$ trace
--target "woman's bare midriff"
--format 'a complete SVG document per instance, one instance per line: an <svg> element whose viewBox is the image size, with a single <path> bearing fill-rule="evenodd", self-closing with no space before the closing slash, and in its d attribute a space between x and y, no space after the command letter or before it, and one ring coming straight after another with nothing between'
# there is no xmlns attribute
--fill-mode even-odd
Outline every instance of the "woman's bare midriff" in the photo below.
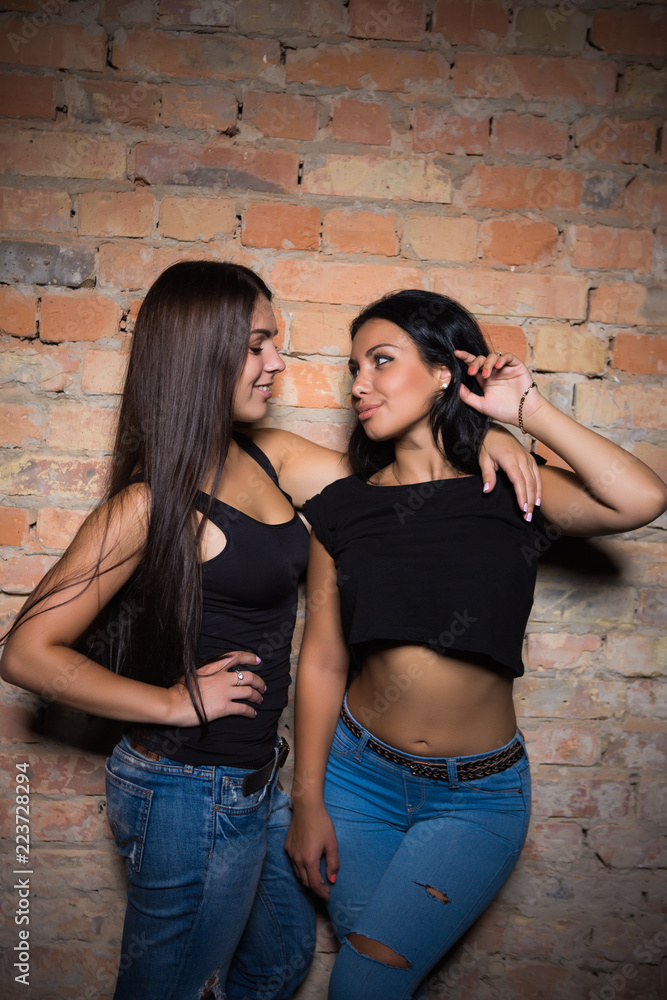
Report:
<svg viewBox="0 0 667 1000"><path fill-rule="evenodd" d="M511 741L516 731L516 719L512 696L512 678L507 675L478 664L443 655L424 646L402 645L379 649L365 656L360 674L352 681L348 693L348 707L354 718L380 740L406 753L432 757L464 756L491 751Z"/></svg>

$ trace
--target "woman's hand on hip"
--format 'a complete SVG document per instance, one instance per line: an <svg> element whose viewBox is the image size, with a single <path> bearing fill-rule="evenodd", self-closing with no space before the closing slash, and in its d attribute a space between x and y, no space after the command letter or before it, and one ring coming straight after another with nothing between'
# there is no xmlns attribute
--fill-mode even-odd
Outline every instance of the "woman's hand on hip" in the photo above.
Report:
<svg viewBox="0 0 667 1000"><path fill-rule="evenodd" d="M234 651L206 664L197 670L197 675L202 703L208 720L233 715L241 715L254 718L257 713L250 703L261 704L266 686L261 676L245 668L249 665L256 667L261 661L254 653ZM185 681L181 680L169 689L171 707L169 724L186 727L199 724L199 720Z"/></svg>
<svg viewBox="0 0 667 1000"><path fill-rule="evenodd" d="M296 808L286 839L285 847L297 876L303 884L311 889L323 899L328 900L330 895L330 887L321 874L321 862L323 856L326 864L326 877L330 883L335 882L339 866L337 839L332 821L324 805Z"/></svg>

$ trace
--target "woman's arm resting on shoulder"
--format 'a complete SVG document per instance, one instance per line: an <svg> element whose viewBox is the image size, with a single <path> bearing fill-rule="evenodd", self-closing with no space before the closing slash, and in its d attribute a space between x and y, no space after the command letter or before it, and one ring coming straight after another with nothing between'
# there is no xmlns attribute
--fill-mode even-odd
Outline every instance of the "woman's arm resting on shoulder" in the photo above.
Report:
<svg viewBox="0 0 667 1000"><path fill-rule="evenodd" d="M37 588L28 605L33 608L8 638L2 657L1 672L4 680L32 691L49 701L55 701L105 717L127 721L195 725L198 720L187 689L182 683L167 689L117 675L71 647L133 573L139 563L146 537L146 494L143 486L136 484L113 501L108 520L106 507L96 511L87 518L70 547ZM209 664L199 672L205 707L210 718L235 712L253 716L254 710L231 699L241 698L260 701L263 682L252 673L244 671L244 685L236 687L237 673L214 675L215 671L243 663L257 665L253 654L229 654L220 665ZM64 588L40 601L54 585Z"/></svg>
<svg viewBox="0 0 667 1000"><path fill-rule="evenodd" d="M278 474L281 486L292 498L294 505L299 508L309 499L318 493L333 481L346 477L350 474L347 456L340 452L321 446L289 431L270 428L250 429L249 435L270 459Z"/></svg>
<svg viewBox="0 0 667 1000"><path fill-rule="evenodd" d="M323 789L327 760L345 691L348 669L348 655L340 624L340 612L334 562L313 532L309 560L306 623L297 672L295 703L295 769L293 791L294 815L285 845L299 878L325 900L329 895L329 887L322 877L320 868L321 858L325 856L327 877L332 881L338 869L337 844L333 824L324 806Z"/></svg>
<svg viewBox="0 0 667 1000"><path fill-rule="evenodd" d="M501 427L490 427L478 456L483 479L485 492L491 492L495 486L497 469L501 469L513 484L520 509L524 512L524 517L529 519L535 506L541 504L541 492L542 488L540 470L534 458L514 437L509 431Z"/></svg>
<svg viewBox="0 0 667 1000"><path fill-rule="evenodd" d="M469 405L492 418L518 425L519 406L523 396L522 415L525 430L555 452L573 469L573 474L561 469L543 468L543 513L567 534L596 535L622 532L642 526L660 516L667 507L667 486L650 468L622 448L582 425L556 408L531 386L532 377L523 363L510 354L491 360L457 351L456 355L468 364L470 373L477 375L485 394L480 397L461 386L461 398Z"/></svg>

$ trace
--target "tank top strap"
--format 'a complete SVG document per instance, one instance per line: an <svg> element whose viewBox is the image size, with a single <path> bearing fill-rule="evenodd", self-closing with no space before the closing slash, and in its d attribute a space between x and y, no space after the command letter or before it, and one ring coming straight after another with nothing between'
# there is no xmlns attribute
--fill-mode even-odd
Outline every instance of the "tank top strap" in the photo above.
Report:
<svg viewBox="0 0 667 1000"><path fill-rule="evenodd" d="M246 453L258 463L269 476L276 485L280 488L278 476L272 464L266 455L255 443L251 438L239 432L234 431L233 436L235 441Z"/></svg>

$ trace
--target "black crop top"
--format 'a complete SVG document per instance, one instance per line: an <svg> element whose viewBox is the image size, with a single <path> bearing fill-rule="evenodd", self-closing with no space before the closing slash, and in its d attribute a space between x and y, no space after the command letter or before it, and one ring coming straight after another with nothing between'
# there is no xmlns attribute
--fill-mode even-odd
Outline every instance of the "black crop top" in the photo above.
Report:
<svg viewBox="0 0 667 1000"><path fill-rule="evenodd" d="M304 511L318 537L333 558L337 567L343 632L354 659L361 659L362 644L377 640L429 646L437 651L457 650L504 667L519 677L523 672L521 645L533 598L538 550L536 543L544 524L538 508L531 524L522 520L512 484L499 472L495 489L485 496L478 475L403 486L375 486L353 476L333 483L304 505Z"/></svg>
<svg viewBox="0 0 667 1000"><path fill-rule="evenodd" d="M208 518L227 535L226 548L202 565L203 613L197 648L197 661L204 662L233 650L253 652L261 657L261 665L247 668L257 672L268 686L262 704L253 706L258 710L256 718L234 715L210 721L205 730L198 726L183 728L152 726L141 727L137 737L144 746L184 764L209 764L231 766L259 766L269 759L274 747L279 718L288 700L291 643L296 615L298 581L306 566L308 551L308 530L295 512L289 521L279 524L265 524L215 498ZM265 454L247 437L235 433L235 440L265 471L279 487L277 475ZM209 496L201 493L198 509L204 513Z"/></svg>

